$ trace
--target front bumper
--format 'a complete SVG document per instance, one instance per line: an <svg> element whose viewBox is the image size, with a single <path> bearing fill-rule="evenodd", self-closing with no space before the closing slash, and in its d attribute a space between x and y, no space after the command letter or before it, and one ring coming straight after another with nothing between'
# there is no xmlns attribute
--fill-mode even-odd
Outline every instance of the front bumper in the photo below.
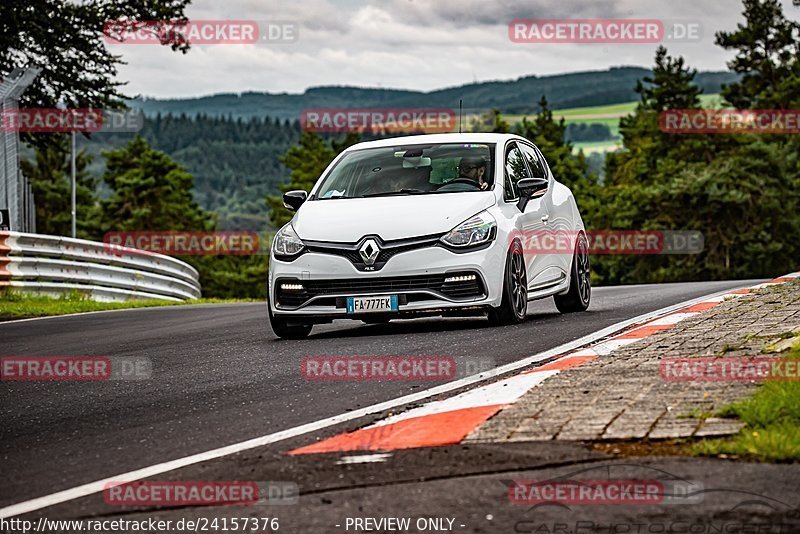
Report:
<svg viewBox="0 0 800 534"><path fill-rule="evenodd" d="M388 312L396 317L437 312L447 313L500 305L505 256L495 240L486 248L470 252L453 252L443 247L431 246L399 253L391 257L379 271L360 271L348 258L338 255L308 251L289 263L271 258L268 285L271 310L274 315L313 318L360 318L360 315L347 314L346 297L398 295L399 312Z"/></svg>

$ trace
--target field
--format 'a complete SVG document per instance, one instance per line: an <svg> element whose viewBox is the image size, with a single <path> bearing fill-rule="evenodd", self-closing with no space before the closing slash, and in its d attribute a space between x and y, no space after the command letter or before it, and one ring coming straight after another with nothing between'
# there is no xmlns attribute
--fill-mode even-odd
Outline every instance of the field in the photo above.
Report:
<svg viewBox="0 0 800 534"><path fill-rule="evenodd" d="M583 150L586 154L616 150L620 147L619 119L624 116L633 113L637 105L637 101L617 104L601 106L561 109L553 111L555 117L563 117L567 123L603 124L608 127L614 138L609 140L588 142L578 142L574 143L575 150ZM701 95L701 106L706 107L721 107L721 99L719 94ZM516 124L523 119L523 115L509 115L504 117L510 124Z"/></svg>

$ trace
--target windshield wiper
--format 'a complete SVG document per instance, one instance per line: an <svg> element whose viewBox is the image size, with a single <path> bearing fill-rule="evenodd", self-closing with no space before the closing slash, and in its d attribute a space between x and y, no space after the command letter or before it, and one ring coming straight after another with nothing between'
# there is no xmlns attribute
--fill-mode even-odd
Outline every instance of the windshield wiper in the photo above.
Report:
<svg viewBox="0 0 800 534"><path fill-rule="evenodd" d="M415 194L425 194L430 192L417 189L402 189L397 191L377 193L373 193L359 196L355 198L363 198L385 196L412 195Z"/></svg>

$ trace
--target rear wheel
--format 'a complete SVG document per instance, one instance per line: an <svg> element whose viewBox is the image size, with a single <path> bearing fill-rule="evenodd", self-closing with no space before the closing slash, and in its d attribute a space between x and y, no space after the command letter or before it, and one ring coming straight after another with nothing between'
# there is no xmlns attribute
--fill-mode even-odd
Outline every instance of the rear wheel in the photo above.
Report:
<svg viewBox="0 0 800 534"><path fill-rule="evenodd" d="M273 331L279 338L286 339L304 339L309 335L314 325L306 324L290 324L286 319L275 316L272 312L268 296L267 303L267 307L270 324Z"/></svg>
<svg viewBox="0 0 800 534"><path fill-rule="evenodd" d="M509 250L507 256L503 287L503 294L500 307L489 309L489 319L492 324L501 325L519 324L525 319L527 307L527 282L526 269L522 247L516 240Z"/></svg>
<svg viewBox="0 0 800 534"><path fill-rule="evenodd" d="M590 271L588 243L584 234L581 234L576 244L575 251L573 258L570 277L570 289L566 294L554 296L555 305L561 313L568 313L584 311L588 308L591 296Z"/></svg>

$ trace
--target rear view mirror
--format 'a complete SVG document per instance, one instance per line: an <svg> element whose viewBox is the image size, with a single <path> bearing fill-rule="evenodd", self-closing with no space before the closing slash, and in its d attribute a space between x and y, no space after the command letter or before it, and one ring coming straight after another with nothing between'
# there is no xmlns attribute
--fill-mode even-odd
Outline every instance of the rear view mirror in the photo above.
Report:
<svg viewBox="0 0 800 534"><path fill-rule="evenodd" d="M418 156L420 157L404 157L403 160L403 165L402 165L404 169L412 168L427 167L431 166L432 162L431 157Z"/></svg>
<svg viewBox="0 0 800 534"><path fill-rule="evenodd" d="M301 205L305 202L308 196L308 192L301 190L292 190L284 193L283 198L283 203L285 208L293 211L297 211Z"/></svg>

